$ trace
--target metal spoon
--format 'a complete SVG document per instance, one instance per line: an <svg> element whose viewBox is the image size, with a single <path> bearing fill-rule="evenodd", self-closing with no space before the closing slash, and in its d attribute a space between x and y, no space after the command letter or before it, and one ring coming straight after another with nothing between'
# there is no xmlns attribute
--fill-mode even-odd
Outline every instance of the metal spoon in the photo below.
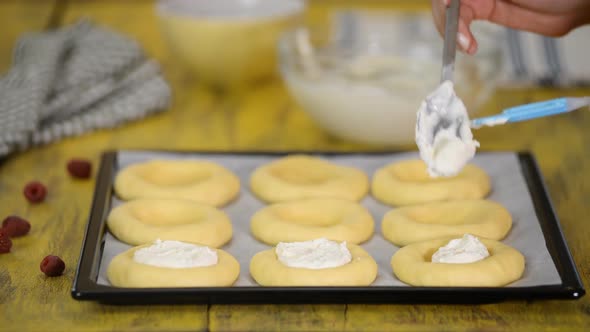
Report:
<svg viewBox="0 0 590 332"><path fill-rule="evenodd" d="M450 6L446 10L446 15L444 39L443 50L443 63L441 79L441 83L447 80L453 81L454 66L456 51L456 44L458 28L458 21L460 4L460 0L451 0Z"/></svg>
<svg viewBox="0 0 590 332"><path fill-rule="evenodd" d="M460 4L460 0L451 0L450 6L446 10L446 16L444 37L441 82L449 81L453 82L454 67L455 61L458 26L458 21ZM432 99L427 97L426 100L426 107L424 111L427 115L431 115L433 112L437 114L439 121L435 126L428 138L430 144L433 144L436 134L441 130L446 129L452 126L460 127L461 123L468 122L468 118L458 118L454 116L450 116L450 113L446 111L454 99L447 100L447 105L442 105L435 103ZM457 129L457 136L460 137L460 131ZM418 124L418 130L421 130Z"/></svg>

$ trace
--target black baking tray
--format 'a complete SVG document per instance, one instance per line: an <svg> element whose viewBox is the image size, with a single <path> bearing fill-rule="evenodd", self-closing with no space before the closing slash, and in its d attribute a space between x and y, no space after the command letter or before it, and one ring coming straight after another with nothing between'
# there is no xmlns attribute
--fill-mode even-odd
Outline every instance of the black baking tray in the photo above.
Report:
<svg viewBox="0 0 590 332"><path fill-rule="evenodd" d="M103 152L97 177L94 196L76 273L71 292L72 297L77 300L87 300L115 304L145 304L166 303L177 304L188 303L219 304L344 303L488 303L510 300L578 299L586 293L563 235L562 231L534 156L528 152L518 152L518 157L523 175L526 181L545 240L549 252L562 281L562 284L524 287L412 287L402 286L340 287L226 287L172 288L121 288L98 284L97 282L106 229L106 219L113 192L112 181L116 165L117 151ZM351 153L329 152L300 152L315 155L389 154L395 152L365 152ZM231 152L231 154L267 155L280 156L299 152ZM212 154L230 154L230 152L179 152L195 154L202 158Z"/></svg>

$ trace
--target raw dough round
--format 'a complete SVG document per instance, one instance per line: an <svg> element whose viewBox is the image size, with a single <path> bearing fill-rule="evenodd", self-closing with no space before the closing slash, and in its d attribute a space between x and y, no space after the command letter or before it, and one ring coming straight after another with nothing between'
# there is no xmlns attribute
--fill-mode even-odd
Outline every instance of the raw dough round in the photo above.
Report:
<svg viewBox="0 0 590 332"><path fill-rule="evenodd" d="M377 275L378 268L374 259L363 249L360 246L352 244L346 244L351 254L352 258L350 263L338 267L321 269L294 268L283 264L278 259L274 248L257 253L252 259L250 263L250 273L257 283L263 286L368 286L374 281Z"/></svg>
<svg viewBox="0 0 590 332"><path fill-rule="evenodd" d="M504 238L511 228L512 220L510 213L500 204L486 200L464 200L461 201L437 202L414 206L409 206L393 209L385 214L382 221L382 233L385 238L398 246L404 246L411 243L449 236L461 236L467 233L495 240L500 240Z"/></svg>
<svg viewBox="0 0 590 332"><path fill-rule="evenodd" d="M337 165L317 157L302 155L292 155L277 160L256 169L251 176L250 182L252 192L266 202L279 202L311 198L334 198L358 201L366 195L369 187L367 174L353 167Z"/></svg>
<svg viewBox="0 0 590 332"><path fill-rule="evenodd" d="M146 288L153 287L216 287L231 286L237 279L239 275L240 266L237 260L227 252L219 249L215 249L218 257L218 264L204 267L182 268L170 268L153 266L136 262L133 257L135 251L151 245L151 243L144 245L132 248L114 257L110 263L107 270L107 276L110 283L116 287Z"/></svg>
<svg viewBox="0 0 590 332"><path fill-rule="evenodd" d="M227 215L217 208L187 200L171 199L138 199L121 204L111 210L107 218L107 224L110 230L118 239L129 244L138 245L152 242L157 239L168 240L174 240L200 244L212 247L220 247L232 238L232 225Z"/></svg>
<svg viewBox="0 0 590 332"><path fill-rule="evenodd" d="M238 177L222 166L212 162L200 160L154 160L131 165L121 170L116 176L114 186L117 195L124 200L129 200L139 198L182 198L214 206L222 206L234 199L239 192L240 184Z"/></svg>
<svg viewBox="0 0 590 332"><path fill-rule="evenodd" d="M421 160L407 160L399 162L392 163L376 171L372 181L372 193L375 198L388 205L399 206L460 199L479 199L484 197L490 192L490 178L481 168L471 164L466 165L459 174L453 177L443 177L431 178L427 171L427 165Z"/></svg>
<svg viewBox="0 0 590 332"><path fill-rule="evenodd" d="M477 262L461 264L441 263L432 263L431 258L434 252L449 242L453 237L414 243L400 249L392 256L391 263L394 274L403 282L415 286L471 287L496 287L506 285L521 278L525 267L525 260L523 255L517 250L500 242L483 238L479 239L486 247L491 255L486 258Z"/></svg>
<svg viewBox="0 0 590 332"><path fill-rule="evenodd" d="M312 240L323 237L335 241L345 241L356 244L363 242L370 238L374 229L374 222L372 216L364 206L352 201L333 199L311 199L297 201L278 203L268 206L256 212L251 220L251 232L259 240L271 245L275 245L280 242L292 242Z"/></svg>

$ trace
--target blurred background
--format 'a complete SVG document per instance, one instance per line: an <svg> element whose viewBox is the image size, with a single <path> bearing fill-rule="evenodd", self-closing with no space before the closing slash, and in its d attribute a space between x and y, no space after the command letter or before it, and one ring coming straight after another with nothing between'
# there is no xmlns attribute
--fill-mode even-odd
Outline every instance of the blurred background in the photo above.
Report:
<svg viewBox="0 0 590 332"><path fill-rule="evenodd" d="M424 97L437 86L440 75L442 42L431 20L430 1L371 0L367 1L295 0L132 0L64 0L30 1L6 0L0 3L0 19L5 22L0 47L0 72L9 72L29 48L18 44L29 33L41 34L38 39L54 39L57 32L73 35L68 56L74 59L69 62L60 55L55 66L77 68L72 63L94 64L92 70L82 66L79 71L92 71L94 80L84 89L78 81L78 90L69 95L83 95L99 82L107 87L102 95L64 115L51 115L51 109L37 112L37 125L27 127L34 139L23 143L7 143L6 151L16 151L97 130L126 126L127 130L117 132L121 140L117 147L166 147L161 135L175 135L181 148L197 149L206 141L207 147L241 149L279 149L285 146L312 149L320 136L330 150L344 146L413 149L415 113ZM478 22L474 29L481 46L476 57L458 55L456 70L457 92L466 104L471 115L490 114L509 106L530 101L530 94L522 94L528 89L554 91L584 89L590 82L589 28L582 28L561 39L548 38ZM113 96L114 87L124 77L135 91L124 96ZM164 82L153 82L152 88L140 87L141 77L161 75ZM145 74L154 68L127 70L143 61L158 67L158 73ZM96 109L106 99L121 110L115 113ZM94 113L82 120L80 125L60 121L87 112ZM101 50L108 59L122 59L119 68L100 59ZM93 40L78 31L99 31ZM64 86L53 79L47 81L49 86ZM48 95L55 97L63 91L56 88ZM477 131L485 136L488 129ZM95 48L83 50L90 43ZM81 54L77 59L69 53Z"/></svg>

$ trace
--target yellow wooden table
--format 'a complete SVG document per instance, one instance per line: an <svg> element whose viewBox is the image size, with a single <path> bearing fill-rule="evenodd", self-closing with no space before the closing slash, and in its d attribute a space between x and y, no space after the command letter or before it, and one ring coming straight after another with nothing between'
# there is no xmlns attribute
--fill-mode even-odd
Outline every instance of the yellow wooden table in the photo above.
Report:
<svg viewBox="0 0 590 332"><path fill-rule="evenodd" d="M72 181L64 170L67 160L73 157L90 158L97 167L101 152L107 149L136 148L202 150L327 150L354 151L383 148L340 141L327 135L290 99L280 82L244 92L231 102L208 92L174 66L160 37L150 1L29 1L5 0L0 3L0 72L8 69L13 45L20 33L63 25L87 17L133 37L140 41L150 55L159 60L174 90L174 103L167 112L112 130L97 132L13 155L0 164L0 216L18 214L30 220L33 228L28 236L14 239L13 253L0 255L0 331L184 331L207 330L217 331L358 330L384 331L389 330L590 330L590 295L575 301L516 301L484 305L197 305L117 306L75 301L69 296L92 197L94 181ZM538 159L568 243L585 285L590 281L590 236L588 216L590 199L590 112L583 111L499 128L478 130L478 139L486 150L531 150ZM534 88L498 91L483 111L490 113L510 105L566 95L590 95L590 88L562 90ZM29 205L22 196L23 185L34 178L48 184L49 193L45 204ZM39 270L39 262L47 254L60 255L67 264L65 276L47 279ZM319 1L312 4L309 16L323 16L334 1Z"/></svg>

